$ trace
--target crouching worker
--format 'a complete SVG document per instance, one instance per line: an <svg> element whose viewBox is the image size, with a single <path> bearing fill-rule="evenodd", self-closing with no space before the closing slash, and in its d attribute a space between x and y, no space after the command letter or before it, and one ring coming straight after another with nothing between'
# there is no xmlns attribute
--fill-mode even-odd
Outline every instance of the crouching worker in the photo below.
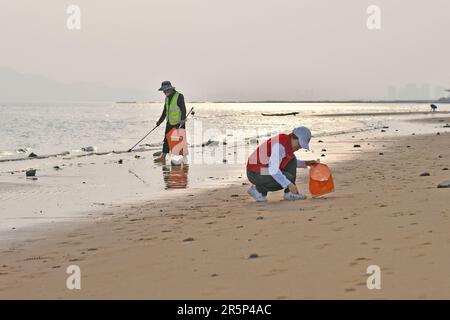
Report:
<svg viewBox="0 0 450 320"><path fill-rule="evenodd" d="M297 168L304 168L316 164L316 161L304 161L296 159L294 152L302 148L309 150L309 143L311 139L311 133L309 129L305 127L295 128L291 134L281 134L271 138L259 146L250 156L247 163L247 176L252 185L248 191L249 195L253 197L258 202L267 201L267 193L270 191L278 191L284 189L284 200L302 200L307 199L305 195L300 193L296 185L296 172Z"/></svg>

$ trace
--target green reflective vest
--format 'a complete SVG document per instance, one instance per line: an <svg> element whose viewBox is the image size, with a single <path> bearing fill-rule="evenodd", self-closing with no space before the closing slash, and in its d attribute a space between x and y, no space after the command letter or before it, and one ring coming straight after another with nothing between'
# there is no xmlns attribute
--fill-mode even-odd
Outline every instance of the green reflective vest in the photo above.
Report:
<svg viewBox="0 0 450 320"><path fill-rule="evenodd" d="M178 105L178 100L179 94L180 93L176 92L175 93L171 100L169 105L169 98L166 97L165 104L166 110L166 114L168 121L170 125L176 125L180 123L181 121L181 111Z"/></svg>

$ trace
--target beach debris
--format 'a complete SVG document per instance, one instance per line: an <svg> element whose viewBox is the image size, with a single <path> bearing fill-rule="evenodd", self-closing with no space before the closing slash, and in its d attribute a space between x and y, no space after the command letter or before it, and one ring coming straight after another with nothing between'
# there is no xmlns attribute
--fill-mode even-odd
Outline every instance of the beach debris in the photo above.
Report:
<svg viewBox="0 0 450 320"><path fill-rule="evenodd" d="M194 241L194 238L193 237L189 237L185 239L184 238L183 242L190 242Z"/></svg>
<svg viewBox="0 0 450 320"><path fill-rule="evenodd" d="M154 157L158 157L161 156L162 152L163 151L156 151L158 152L154 152L153 155Z"/></svg>
<svg viewBox="0 0 450 320"><path fill-rule="evenodd" d="M202 147L209 146L218 146L219 144L219 142L214 140L209 139L207 142L202 144Z"/></svg>
<svg viewBox="0 0 450 320"><path fill-rule="evenodd" d="M447 123L447 124L442 127L444 128L450 128L450 124Z"/></svg>
<svg viewBox="0 0 450 320"><path fill-rule="evenodd" d="M419 175L423 177L426 176L430 176L430 173L428 172L424 172Z"/></svg>
<svg viewBox="0 0 450 320"><path fill-rule="evenodd" d="M438 184L437 188L450 188L450 180L446 180L444 181L439 184Z"/></svg>
<svg viewBox="0 0 450 320"><path fill-rule="evenodd" d="M36 174L36 170L34 169L29 169L27 170L26 171L26 177L34 177Z"/></svg>
<svg viewBox="0 0 450 320"><path fill-rule="evenodd" d="M20 148L15 151L18 153L25 153L26 151L26 149Z"/></svg>
<svg viewBox="0 0 450 320"><path fill-rule="evenodd" d="M388 127L390 126L384 126L381 128L386 129L390 128Z"/></svg>
<svg viewBox="0 0 450 320"><path fill-rule="evenodd" d="M249 255L248 258L249 259L254 259L259 257L259 255L255 253L253 253Z"/></svg>
<svg viewBox="0 0 450 320"><path fill-rule="evenodd" d="M81 150L85 152L94 152L95 150L96 149L92 146L88 146L86 147L82 147Z"/></svg>
<svg viewBox="0 0 450 320"><path fill-rule="evenodd" d="M265 218L263 216L259 216L255 219L258 220L262 220Z"/></svg>
<svg viewBox="0 0 450 320"><path fill-rule="evenodd" d="M237 194L233 194L229 197L239 197L239 195Z"/></svg>
<svg viewBox="0 0 450 320"><path fill-rule="evenodd" d="M123 160L121 159L119 159L118 162L118 164L123 164Z"/></svg>
<svg viewBox="0 0 450 320"><path fill-rule="evenodd" d="M134 158L137 159L142 158L138 155L135 155Z"/></svg>
<svg viewBox="0 0 450 320"><path fill-rule="evenodd" d="M35 158L38 156L33 152L32 152L27 156L30 158Z"/></svg>
<svg viewBox="0 0 450 320"><path fill-rule="evenodd" d="M298 112L288 112L286 113L260 113L264 116L283 116L296 115L300 113Z"/></svg>
<svg viewBox="0 0 450 320"><path fill-rule="evenodd" d="M382 129L381 131L382 133L386 132L386 130Z"/></svg>
<svg viewBox="0 0 450 320"><path fill-rule="evenodd" d="M58 166L54 166L53 169L57 170L61 170L62 169Z"/></svg>
<svg viewBox="0 0 450 320"><path fill-rule="evenodd" d="M354 144L353 148L354 147L355 148L359 148L362 146L358 144Z"/></svg>

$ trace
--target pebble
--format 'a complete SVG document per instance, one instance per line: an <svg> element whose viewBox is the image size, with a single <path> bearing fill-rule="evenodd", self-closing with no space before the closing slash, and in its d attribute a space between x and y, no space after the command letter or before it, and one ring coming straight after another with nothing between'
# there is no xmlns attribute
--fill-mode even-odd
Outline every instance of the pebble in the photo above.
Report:
<svg viewBox="0 0 450 320"><path fill-rule="evenodd" d="M81 150L85 152L92 152L94 151L94 147L93 146L90 146L86 147L82 147Z"/></svg>
<svg viewBox="0 0 450 320"><path fill-rule="evenodd" d="M190 242L194 241L194 238L190 237L187 238L182 241L185 242Z"/></svg>
<svg viewBox="0 0 450 320"><path fill-rule="evenodd" d="M421 176L423 177L424 176L430 176L430 173L426 172L424 172L419 175Z"/></svg>
<svg viewBox="0 0 450 320"><path fill-rule="evenodd" d="M36 170L34 169L30 169L26 170L26 176L29 177L34 177L36 174Z"/></svg>
<svg viewBox="0 0 450 320"><path fill-rule="evenodd" d="M361 146L358 144L356 144L352 147L356 148L360 148Z"/></svg>
<svg viewBox="0 0 450 320"><path fill-rule="evenodd" d="M37 155L35 153L31 152L28 157L33 158L37 157Z"/></svg>
<svg viewBox="0 0 450 320"><path fill-rule="evenodd" d="M450 180L446 180L442 182L436 187L441 188L450 188Z"/></svg>
<svg viewBox="0 0 450 320"><path fill-rule="evenodd" d="M123 164L123 160L121 158L119 161L118 159L118 164Z"/></svg>
<svg viewBox="0 0 450 320"><path fill-rule="evenodd" d="M253 253L249 255L248 259L254 259L259 257L259 255L255 253Z"/></svg>

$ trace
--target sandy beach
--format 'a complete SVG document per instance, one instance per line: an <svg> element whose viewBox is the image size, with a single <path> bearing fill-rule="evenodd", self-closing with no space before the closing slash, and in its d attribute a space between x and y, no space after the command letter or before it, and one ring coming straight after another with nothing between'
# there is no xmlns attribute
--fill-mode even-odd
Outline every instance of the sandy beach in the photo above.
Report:
<svg viewBox="0 0 450 320"><path fill-rule="evenodd" d="M337 191L323 198L294 202L281 201L281 193L271 194L267 204L254 203L246 193L247 183L246 178L224 188L210 188L200 192L185 191L173 199L162 199L109 209L78 224L49 224L44 236L29 235L27 240L3 243L0 254L0 299L30 298L37 299L108 299L112 298L139 299L407 299L450 299L450 275L448 271L450 252L449 189L437 188L438 183L450 179L450 133L398 137L377 135L370 137L355 136L346 138L324 137L321 144L316 137L310 144L327 150L323 161L331 163ZM67 290L66 285L68 265L79 265L82 277L81 290ZM381 269L381 290L369 290L366 286L368 265L378 265ZM302 190L307 190L307 173L303 169L297 179Z"/></svg>

